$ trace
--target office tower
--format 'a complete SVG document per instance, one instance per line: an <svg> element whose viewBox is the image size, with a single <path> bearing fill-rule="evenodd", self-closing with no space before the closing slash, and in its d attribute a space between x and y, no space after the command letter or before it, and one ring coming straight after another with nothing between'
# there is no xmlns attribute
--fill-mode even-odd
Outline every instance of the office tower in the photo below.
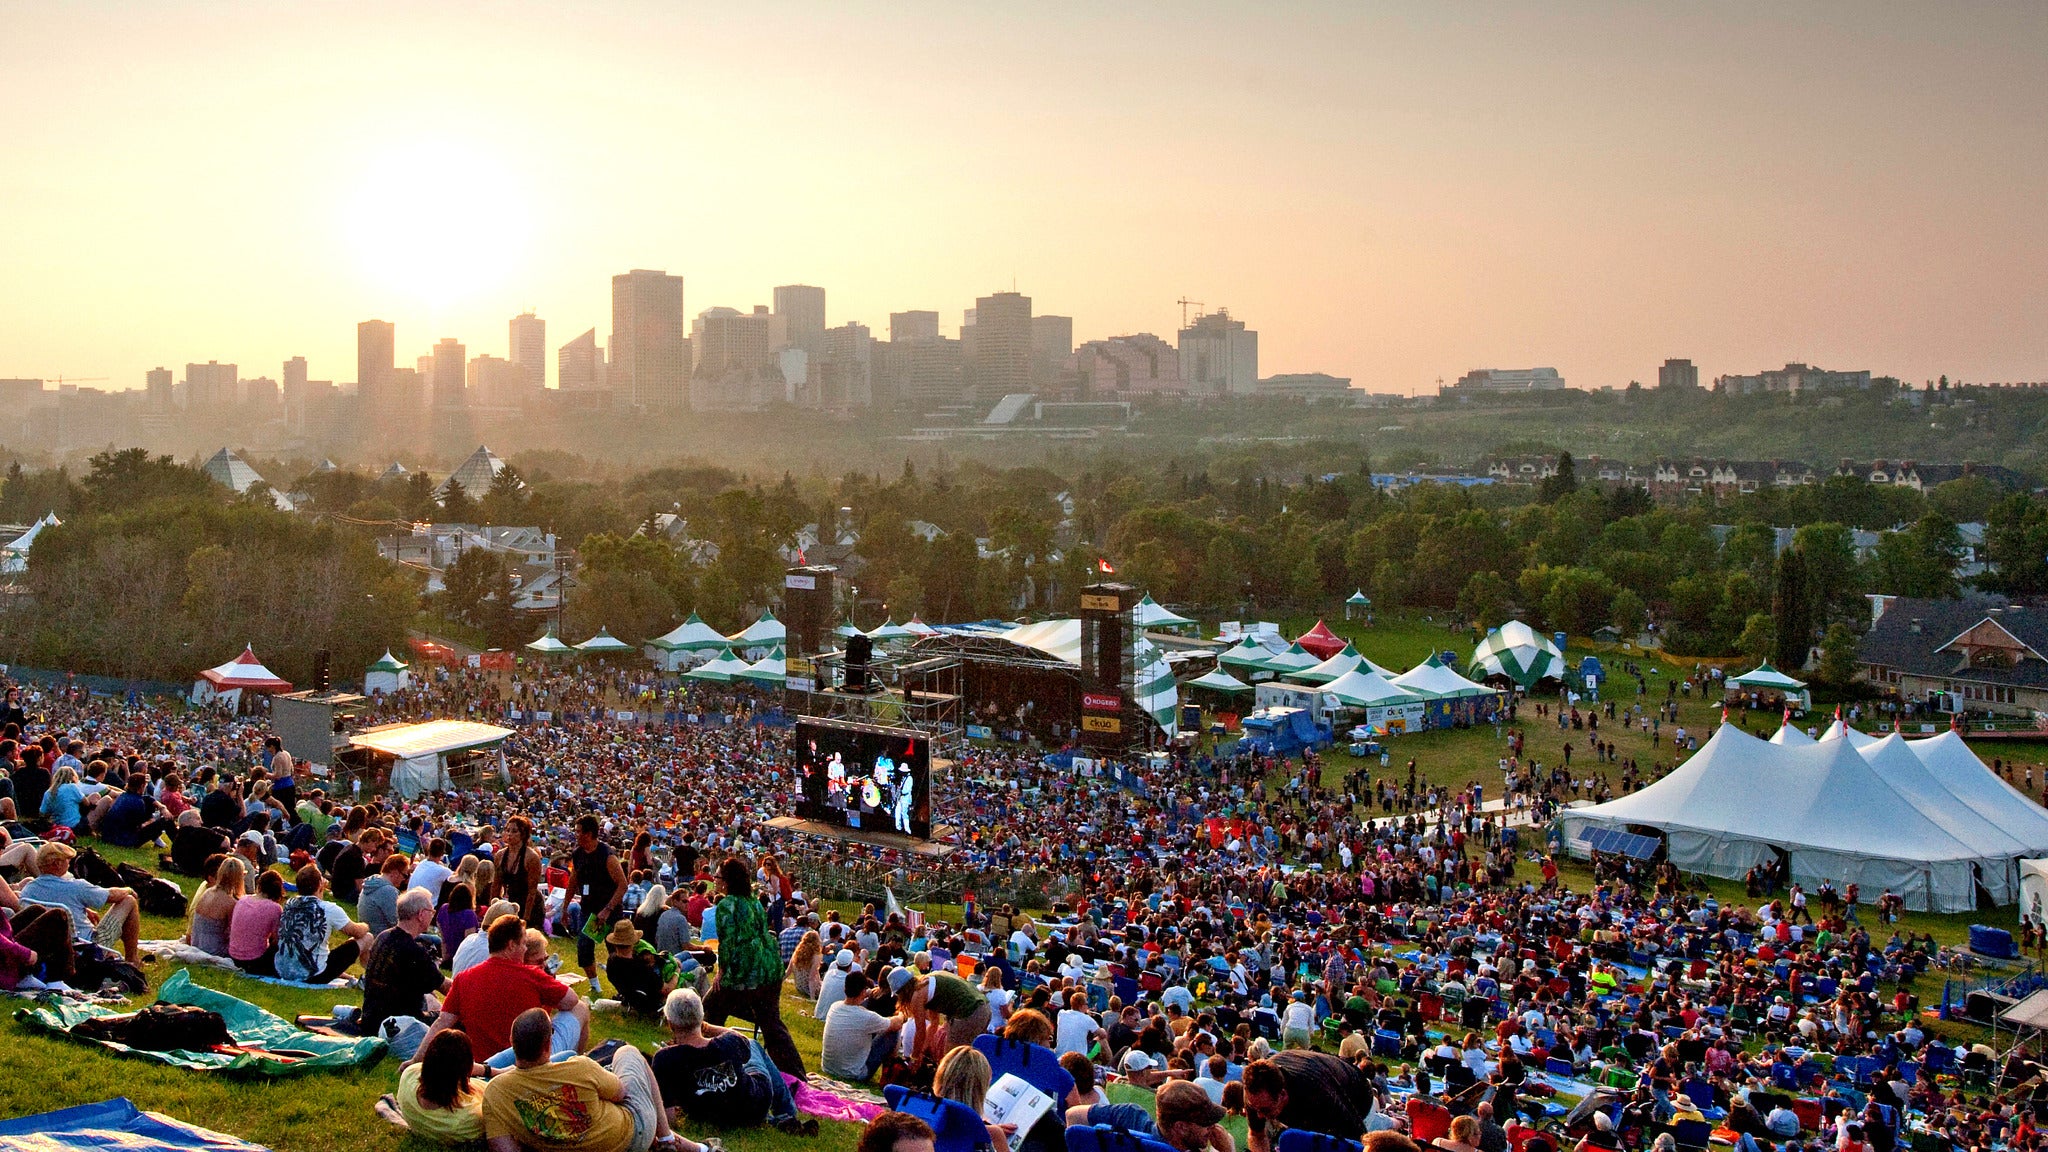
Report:
<svg viewBox="0 0 2048 1152"><path fill-rule="evenodd" d="M536 388L545 387L545 323L530 311L514 317L509 323L509 348L510 362L529 373Z"/></svg>
<svg viewBox="0 0 2048 1152"><path fill-rule="evenodd" d="M1134 394L1183 393L1188 389L1181 375L1181 356L1174 347L1149 332L1087 342L1079 348L1076 357L1081 386L1085 397L1112 398Z"/></svg>
<svg viewBox="0 0 2048 1152"><path fill-rule="evenodd" d="M1699 375L1697 367L1688 359L1668 359L1659 369L1658 387L1665 390L1684 389L1699 389Z"/></svg>
<svg viewBox="0 0 2048 1152"><path fill-rule="evenodd" d="M1199 316L1178 334L1180 370L1191 395L1219 397L1249 395L1257 389L1257 332L1249 329L1242 321L1232 319L1224 308L1214 313Z"/></svg>
<svg viewBox="0 0 2048 1152"><path fill-rule="evenodd" d="M278 382L266 377L260 377L239 382L237 402L242 406L242 415L254 418L267 418L273 409L280 407L282 394Z"/></svg>
<svg viewBox="0 0 2048 1152"><path fill-rule="evenodd" d="M825 292L823 288L805 285L784 285L773 289L774 315L780 323L779 344L804 349L814 360L823 352L826 326Z"/></svg>
<svg viewBox="0 0 2048 1152"><path fill-rule="evenodd" d="M469 394L475 407L505 409L521 408L540 391L540 386L527 368L514 362L485 354L471 359L467 365Z"/></svg>
<svg viewBox="0 0 2048 1152"><path fill-rule="evenodd" d="M159 367L145 373L146 386L145 397L148 410L161 413L171 411L174 405L174 378L170 369Z"/></svg>
<svg viewBox="0 0 2048 1152"><path fill-rule="evenodd" d="M373 398L379 395L395 367L395 328L392 323L373 319L358 323L357 383L359 397Z"/></svg>
<svg viewBox="0 0 2048 1152"><path fill-rule="evenodd" d="M305 357L299 356L284 362L282 366L282 400L289 410L303 401L308 377L308 365Z"/></svg>
<svg viewBox="0 0 2048 1152"><path fill-rule="evenodd" d="M878 401L901 408L928 411L960 404L962 398L964 353L961 340L933 338L894 340L873 345L873 379Z"/></svg>
<svg viewBox="0 0 2048 1152"><path fill-rule="evenodd" d="M565 391L593 391L603 387L604 362L596 341L594 327L558 349L558 389Z"/></svg>
<svg viewBox="0 0 2048 1152"><path fill-rule="evenodd" d="M811 392L820 407L841 409L872 406L874 399L873 376L873 340L869 329L864 325L854 322L824 331L823 335L823 351L810 368Z"/></svg>
<svg viewBox="0 0 2048 1152"><path fill-rule="evenodd" d="M1035 390L1044 391L1057 381L1062 367L1074 351L1073 320L1067 316L1041 315L1032 317L1032 376Z"/></svg>
<svg viewBox="0 0 2048 1152"><path fill-rule="evenodd" d="M640 408L687 406L691 356L684 330L684 279L661 271L635 270L612 279L612 332L609 345L610 363L607 374L616 402Z"/></svg>
<svg viewBox="0 0 2048 1152"><path fill-rule="evenodd" d="M1031 391L1032 325L1032 298L1013 292L1000 292L978 299L973 314L971 342L963 331L963 341L968 341L967 386L977 403L989 403L1005 395Z"/></svg>
<svg viewBox="0 0 2048 1152"><path fill-rule="evenodd" d="M461 408L467 405L466 386L466 347L451 336L437 342L428 360L432 407L440 410Z"/></svg>
<svg viewBox="0 0 2048 1152"><path fill-rule="evenodd" d="M897 344L916 342L933 342L939 339L939 314L935 311L904 311L890 314L890 343Z"/></svg>
<svg viewBox="0 0 2048 1152"><path fill-rule="evenodd" d="M210 361L206 364L187 363L185 376L186 404L188 410L210 409L235 404L239 398L239 378L237 365Z"/></svg>
<svg viewBox="0 0 2048 1152"><path fill-rule="evenodd" d="M750 314L724 307L707 308L693 323L690 344L696 376L719 377L734 371L758 372L767 370L775 361L771 332L772 315L766 307L757 305Z"/></svg>

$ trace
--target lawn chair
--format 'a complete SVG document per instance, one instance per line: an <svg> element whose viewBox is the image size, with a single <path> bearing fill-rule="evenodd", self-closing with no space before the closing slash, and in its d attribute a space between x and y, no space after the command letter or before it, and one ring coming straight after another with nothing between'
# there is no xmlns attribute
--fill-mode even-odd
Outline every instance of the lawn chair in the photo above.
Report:
<svg viewBox="0 0 2048 1152"><path fill-rule="evenodd" d="M1276 1147L1276 1152L1363 1152L1363 1146L1360 1142L1301 1129L1288 1129L1280 1134Z"/></svg>
<svg viewBox="0 0 2048 1152"><path fill-rule="evenodd" d="M1173 1146L1156 1139L1106 1125L1068 1127L1065 1131L1067 1152L1176 1152Z"/></svg>
<svg viewBox="0 0 2048 1152"><path fill-rule="evenodd" d="M988 1142L986 1127L978 1113L963 1104L915 1091L904 1085L888 1085L883 1092L891 1109L917 1117L929 1125L934 1133L934 1152L972 1152Z"/></svg>

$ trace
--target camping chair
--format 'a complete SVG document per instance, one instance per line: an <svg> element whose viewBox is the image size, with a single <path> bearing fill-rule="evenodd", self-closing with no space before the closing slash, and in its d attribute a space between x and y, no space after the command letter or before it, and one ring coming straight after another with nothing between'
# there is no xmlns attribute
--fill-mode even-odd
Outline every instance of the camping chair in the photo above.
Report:
<svg viewBox="0 0 2048 1152"><path fill-rule="evenodd" d="M1602 1081L1605 1086L1625 1091L1634 1089L1639 1078L1636 1073L1626 1068L1611 1066L1604 1070Z"/></svg>
<svg viewBox="0 0 2048 1152"><path fill-rule="evenodd" d="M1361 1142L1300 1129L1288 1129L1280 1134L1276 1147L1276 1152L1363 1152L1363 1146Z"/></svg>
<svg viewBox="0 0 2048 1152"><path fill-rule="evenodd" d="M1379 1029L1374 1032L1371 1044L1372 1053L1376 1056L1398 1058L1401 1051L1401 1038L1399 1034L1385 1029Z"/></svg>
<svg viewBox="0 0 2048 1152"><path fill-rule="evenodd" d="M1823 1110L1819 1101L1812 1099L1801 1097L1791 1100L1790 1109L1799 1117L1803 1131L1819 1131L1824 1121Z"/></svg>
<svg viewBox="0 0 2048 1152"><path fill-rule="evenodd" d="M1680 1149L1694 1149L1705 1152L1711 1139L1713 1125L1703 1120L1681 1120L1675 1122L1671 1129L1674 1141Z"/></svg>
<svg viewBox="0 0 2048 1152"><path fill-rule="evenodd" d="M891 1109L917 1117L929 1124L935 1135L934 1152L972 1152L989 1141L986 1128L979 1114L965 1105L912 1090L907 1085L893 1084L885 1087L884 1094Z"/></svg>
<svg viewBox="0 0 2048 1152"><path fill-rule="evenodd" d="M1005 1072L1013 1073L1058 1103L1065 1100L1075 1087L1072 1075L1060 1067L1057 1054L1050 1049L1024 1041L1001 1038L989 1032L974 1038L973 1047L987 1058L991 1066L992 1078L1000 1078Z"/></svg>
<svg viewBox="0 0 2048 1152"><path fill-rule="evenodd" d="M1114 993L1126 1006L1133 1006L1139 1003L1140 989L1137 979L1124 975L1117 975L1112 978Z"/></svg>
<svg viewBox="0 0 2048 1152"><path fill-rule="evenodd" d="M1547 1075L1566 1079L1570 1079L1574 1077L1576 1070L1572 1062L1552 1055L1546 1061L1544 1070Z"/></svg>
<svg viewBox="0 0 2048 1152"><path fill-rule="evenodd" d="M1427 1146L1430 1141L1449 1134L1452 1115L1447 1107L1419 1097L1410 1097L1406 1104L1406 1112L1409 1122L1409 1137L1419 1145Z"/></svg>
<svg viewBox="0 0 2048 1152"><path fill-rule="evenodd" d="M1173 1146L1148 1136L1143 1136L1107 1125L1069 1127L1064 1131L1068 1152L1175 1152Z"/></svg>

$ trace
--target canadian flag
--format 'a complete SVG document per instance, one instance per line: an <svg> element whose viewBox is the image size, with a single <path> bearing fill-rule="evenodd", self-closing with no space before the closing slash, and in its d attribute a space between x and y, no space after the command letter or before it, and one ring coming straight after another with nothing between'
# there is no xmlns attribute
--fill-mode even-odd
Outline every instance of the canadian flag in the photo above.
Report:
<svg viewBox="0 0 2048 1152"><path fill-rule="evenodd" d="M1099 572L1105 574L1114 574L1116 570L1106 558L1098 558L1097 567Z"/></svg>

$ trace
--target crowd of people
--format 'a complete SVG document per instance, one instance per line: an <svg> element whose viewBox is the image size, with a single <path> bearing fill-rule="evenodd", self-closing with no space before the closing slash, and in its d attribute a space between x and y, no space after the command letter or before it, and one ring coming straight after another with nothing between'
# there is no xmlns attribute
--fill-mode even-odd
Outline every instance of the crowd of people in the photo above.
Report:
<svg viewBox="0 0 2048 1152"><path fill-rule="evenodd" d="M1743 1152L1766 1148L1894 1152L1914 1128L1967 1147L2041 1148L2033 1100L1969 1093L1937 1068L1995 1079L1979 1051L1948 1048L1922 1024L1909 984L1936 959L1934 941L1893 931L1879 940L1837 894L1725 906L1666 869L1616 864L1587 892L1569 891L1519 819L1541 818L1576 792L1571 771L1523 759L1519 730L1504 728L1507 811L1389 764L1335 778L1310 762L1196 757L1094 776L1042 756L971 747L934 783L934 822L956 830L941 861L846 844L823 850L770 826L794 788L782 729L750 721L747 700L693 697L646 674L444 669L377 705L380 717L464 714L512 724L510 785L401 799L305 773L255 719L89 696L76 688L8 688L0 718L0 897L0 987L73 980L78 959L105 954L136 962L142 893L71 874L82 846L158 847L165 866L201 878L183 943L258 975L317 985L360 971L361 1012L345 1025L385 1038L404 1060L397 1107L423 1135L543 1149L702 1147L670 1127L678 1118L805 1129L786 1077L809 1077L784 1015L800 998L822 1023L822 1074L849 1084L907 1083L978 1111L997 1073L978 1036L1043 1047L1065 1072L1056 1112L1028 1132L989 1124L977 1144L1060 1149L1066 1125L1111 1124L1189 1151L1237 1152L1226 1122L1242 1116L1251 1152L1267 1152L1290 1127L1400 1150L1410 1140L1457 1152L1518 1150L1555 1116L1551 1095L1592 1093L1572 1132L1591 1149L1646 1145L1707 1120ZM827 907L805 881L853 857L969 893L947 923L873 903L857 914ZM590 1011L599 1000L658 1023L671 1041L653 1052L590 1044ZM935 1135L892 1111L869 1127L862 1148L915 1148ZM1115 1083L1153 1093L1150 1111L1108 1099ZM572 941L578 980L564 980L551 941ZM1029 874L1037 901L1003 900ZM1671 717L1605 714L1616 725Z"/></svg>

